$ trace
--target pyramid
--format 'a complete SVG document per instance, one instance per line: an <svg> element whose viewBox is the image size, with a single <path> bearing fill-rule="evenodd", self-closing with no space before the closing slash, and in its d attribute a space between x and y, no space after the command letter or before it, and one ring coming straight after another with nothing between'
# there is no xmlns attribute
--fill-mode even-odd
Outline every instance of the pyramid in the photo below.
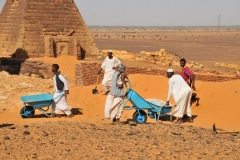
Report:
<svg viewBox="0 0 240 160"><path fill-rule="evenodd" d="M74 1L75 0L7 0L0 15L0 57L4 57L11 56L22 59L27 58L41 57L45 56L50 57L57 57L61 55L69 55L76 56L78 60L93 56L99 53L99 49L97 47L93 37L90 33Z"/></svg>

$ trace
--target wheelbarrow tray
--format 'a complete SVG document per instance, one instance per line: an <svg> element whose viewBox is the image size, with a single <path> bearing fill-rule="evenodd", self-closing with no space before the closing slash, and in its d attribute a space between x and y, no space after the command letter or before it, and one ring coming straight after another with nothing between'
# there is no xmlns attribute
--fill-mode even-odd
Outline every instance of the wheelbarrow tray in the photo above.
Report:
<svg viewBox="0 0 240 160"><path fill-rule="evenodd" d="M125 95L134 106L135 107L140 110L143 110L150 109L155 112L167 113L172 111L172 106L159 106L147 101L138 94L138 93L131 89L129 89L127 93L126 91L126 95Z"/></svg>
<svg viewBox="0 0 240 160"><path fill-rule="evenodd" d="M53 99L52 95L48 94L38 94L34 95L30 95L22 96L20 98L24 103L29 105L35 108L36 109L42 108L43 107L50 106L52 105L52 101Z"/></svg>
<svg viewBox="0 0 240 160"><path fill-rule="evenodd" d="M131 89L127 88L127 90L125 96L127 99L123 104L123 109L126 110L131 110L135 109L136 111L133 115L133 120L137 122L138 123L145 123L147 119L146 112L142 111L144 110L148 110L148 115L152 118L154 118L156 122L163 116L170 116L170 121L172 121L172 106L166 106L165 104L161 106L162 105L157 105L150 102L141 97L138 93ZM129 100L133 105L134 106L129 107L125 107L125 105ZM130 79L129 81L130 86L131 88Z"/></svg>

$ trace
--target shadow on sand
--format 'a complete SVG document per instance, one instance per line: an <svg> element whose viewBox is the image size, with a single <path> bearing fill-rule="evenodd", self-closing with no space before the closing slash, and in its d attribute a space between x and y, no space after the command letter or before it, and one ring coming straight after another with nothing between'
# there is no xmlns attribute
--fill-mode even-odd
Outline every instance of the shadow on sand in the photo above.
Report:
<svg viewBox="0 0 240 160"><path fill-rule="evenodd" d="M195 103L196 103L196 106L200 106L199 105L200 98L198 98L196 93L193 93L192 96L191 101L191 105Z"/></svg>
<svg viewBox="0 0 240 160"><path fill-rule="evenodd" d="M79 108L72 108L71 110L73 115L75 116L79 115L83 115L83 112L80 111L83 109ZM34 118L50 118L52 117L48 117L44 114L35 114L34 116L29 119ZM67 116L65 115L61 115L61 117L65 118ZM55 117L53 118L57 118L59 117ZM50 114L49 111L48 114Z"/></svg>
<svg viewBox="0 0 240 160"><path fill-rule="evenodd" d="M0 124L0 128L8 127L13 126L15 125L13 124Z"/></svg>
<svg viewBox="0 0 240 160"><path fill-rule="evenodd" d="M24 63L29 57L27 51L20 48L19 48L14 52L16 53L13 53L11 57L6 57L8 58L1 57L0 60L0 71L5 71L12 75L19 75L21 68L22 63Z"/></svg>

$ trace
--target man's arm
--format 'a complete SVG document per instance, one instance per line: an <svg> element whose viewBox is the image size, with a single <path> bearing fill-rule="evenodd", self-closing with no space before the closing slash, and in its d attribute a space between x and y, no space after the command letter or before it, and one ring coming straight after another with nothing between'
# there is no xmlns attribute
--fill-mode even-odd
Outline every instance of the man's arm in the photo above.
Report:
<svg viewBox="0 0 240 160"><path fill-rule="evenodd" d="M195 75L193 73L190 77L191 81L190 85L194 91L196 90L195 85Z"/></svg>
<svg viewBox="0 0 240 160"><path fill-rule="evenodd" d="M103 69L104 70L105 70L106 64L107 59L105 58L98 72L99 75Z"/></svg>
<svg viewBox="0 0 240 160"><path fill-rule="evenodd" d="M170 78L169 83L168 95L166 105L169 105L170 98L172 97L173 83Z"/></svg>
<svg viewBox="0 0 240 160"><path fill-rule="evenodd" d="M116 62L118 65L121 64L121 61L117 58L116 57Z"/></svg>
<svg viewBox="0 0 240 160"><path fill-rule="evenodd" d="M127 74L123 73L121 73L121 76L123 83L126 77L127 79Z"/></svg>
<svg viewBox="0 0 240 160"><path fill-rule="evenodd" d="M117 80L117 86L122 88L124 83L125 78L127 78L127 75L125 73L121 73Z"/></svg>
<svg viewBox="0 0 240 160"><path fill-rule="evenodd" d="M117 67L120 63L121 65L121 62L118 58L114 57L115 59L115 66L111 69L116 70L117 70L118 67Z"/></svg>
<svg viewBox="0 0 240 160"><path fill-rule="evenodd" d="M196 90L195 85L195 76L193 72L187 67L184 69L184 73L190 78L190 87L194 89L192 90Z"/></svg>

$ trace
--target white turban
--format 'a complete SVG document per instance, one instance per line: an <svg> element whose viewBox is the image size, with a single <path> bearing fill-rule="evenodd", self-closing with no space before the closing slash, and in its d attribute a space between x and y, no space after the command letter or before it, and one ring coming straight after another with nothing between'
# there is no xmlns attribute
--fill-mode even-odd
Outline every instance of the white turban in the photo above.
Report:
<svg viewBox="0 0 240 160"><path fill-rule="evenodd" d="M113 53L112 52L111 48L110 50L108 50L109 53Z"/></svg>
<svg viewBox="0 0 240 160"><path fill-rule="evenodd" d="M175 71L172 69L168 69L167 72L170 73Z"/></svg>

